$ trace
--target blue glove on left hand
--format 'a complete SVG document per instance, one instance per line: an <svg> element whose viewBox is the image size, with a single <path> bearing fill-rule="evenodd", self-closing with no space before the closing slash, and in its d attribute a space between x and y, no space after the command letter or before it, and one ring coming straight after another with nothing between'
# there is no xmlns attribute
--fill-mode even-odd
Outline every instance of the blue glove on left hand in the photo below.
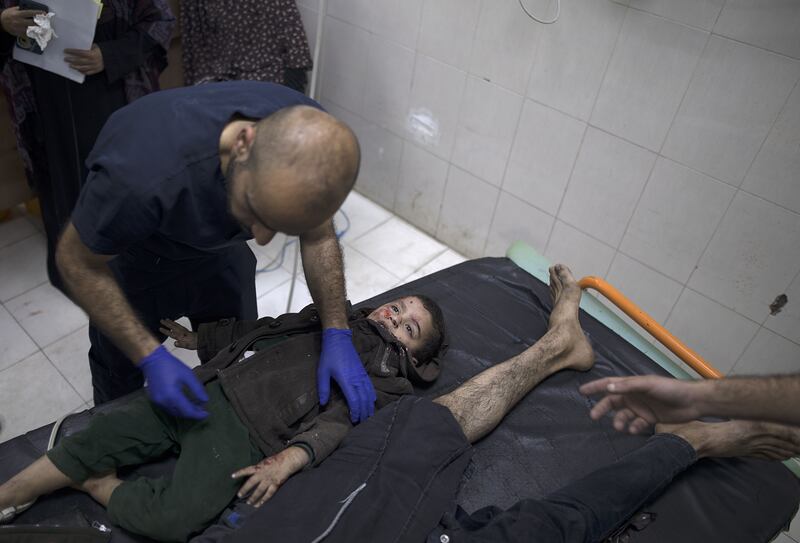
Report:
<svg viewBox="0 0 800 543"><path fill-rule="evenodd" d="M350 409L351 421L355 424L367 419L374 414L374 406L376 399L376 394L374 388L352 343L352 331L347 329L340 329L328 328L323 331L322 342L322 351L317 371L318 389L320 404L324 406L328 402L330 395L330 380L332 376L341 388Z"/></svg>
<svg viewBox="0 0 800 543"><path fill-rule="evenodd" d="M191 369L167 351L163 346L160 346L140 361L139 368L143 373L147 383L147 393L151 401L172 416L198 420L204 419L209 415L204 408L209 399L203 386ZM183 389L188 389L188 395ZM194 397L191 401L189 394Z"/></svg>

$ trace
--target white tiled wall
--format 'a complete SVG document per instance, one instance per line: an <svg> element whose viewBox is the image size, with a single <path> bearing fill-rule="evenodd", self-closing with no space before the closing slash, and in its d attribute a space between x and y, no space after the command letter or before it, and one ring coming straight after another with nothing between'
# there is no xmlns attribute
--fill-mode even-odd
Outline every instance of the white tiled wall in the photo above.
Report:
<svg viewBox="0 0 800 543"><path fill-rule="evenodd" d="M358 185L362 192L442 241L471 256L502 255L510 242L522 238L553 260L567 261L577 273L607 277L722 370L738 373L800 371L800 2L749 0L562 0L562 18L551 26L528 20L515 0L417 0L412 2L329 0L320 100L354 127L363 145L364 165ZM553 1L535 0L525 4L543 16L552 15ZM790 301L780 314L769 316L769 304L784 292ZM301 0L304 16L317 17L317 0Z"/></svg>

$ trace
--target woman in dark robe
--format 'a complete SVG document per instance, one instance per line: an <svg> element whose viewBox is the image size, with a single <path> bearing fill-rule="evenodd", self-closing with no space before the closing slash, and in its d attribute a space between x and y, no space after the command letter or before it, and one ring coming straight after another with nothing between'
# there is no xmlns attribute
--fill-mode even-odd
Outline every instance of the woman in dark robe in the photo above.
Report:
<svg viewBox="0 0 800 543"><path fill-rule="evenodd" d="M0 36L0 83L6 95L19 150L30 183L39 197L48 246L47 265L49 278L52 284L64 292L64 287L55 263L55 248L61 230L69 218L87 174L85 161L103 125L113 112L134 100L158 89L158 76L166 65L166 55L175 20L165 0L104 0L90 51L65 51L65 59L72 67L85 74L84 83L77 83L53 73L12 59L14 45L22 27L20 15L17 11L18 0L0 0L3 8ZM56 15L54 30L58 32ZM39 1L47 6L47 0Z"/></svg>
<svg viewBox="0 0 800 543"><path fill-rule="evenodd" d="M295 0L180 0L180 15L184 76L185 85L191 85L213 81L242 80L257 80L281 84L304 93L307 81L306 72L312 69L312 60L301 16Z"/></svg>

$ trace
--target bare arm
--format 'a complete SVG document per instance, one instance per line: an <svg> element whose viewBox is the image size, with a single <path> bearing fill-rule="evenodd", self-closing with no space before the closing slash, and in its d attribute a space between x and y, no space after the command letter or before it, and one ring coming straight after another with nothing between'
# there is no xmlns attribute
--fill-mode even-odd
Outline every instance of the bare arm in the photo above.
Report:
<svg viewBox="0 0 800 543"><path fill-rule="evenodd" d="M318 310L323 327L322 350L317 370L317 381L320 404L326 405L330 396L330 379L334 379L342 390L349 408L352 422L357 423L373 415L376 398L375 390L352 343L352 333L349 329L345 303L345 286L342 253L335 232L332 219L322 225L300 236L302 259L310 292Z"/></svg>
<svg viewBox="0 0 800 543"><path fill-rule="evenodd" d="M348 328L348 323L345 306L345 285L342 252L337 238L332 220L328 220L326 223L300 236L301 255L305 274L310 293L319 313L323 328Z"/></svg>
<svg viewBox="0 0 800 543"><path fill-rule="evenodd" d="M81 307L88 313L91 320L132 361L137 362L159 347L160 343L154 336L141 322L131 307L108 266L108 262L113 256L94 254L81 240L71 221L67 226L59 242L56 256L59 269L70 292Z"/></svg>
<svg viewBox="0 0 800 543"><path fill-rule="evenodd" d="M737 377L702 382L695 392L700 412L704 415L710 415L800 425L800 374L790 375L755 377Z"/></svg>
<svg viewBox="0 0 800 543"><path fill-rule="evenodd" d="M628 377L610 377L585 384L580 389L583 394L606 394L591 410L592 419L598 419L609 412L615 411L614 427L621 431L626 429L632 433L640 433L656 422L679 423L705 416L719 416L800 425L800 375L742 378L738 377L704 381L685 381L659 376L648 375Z"/></svg>

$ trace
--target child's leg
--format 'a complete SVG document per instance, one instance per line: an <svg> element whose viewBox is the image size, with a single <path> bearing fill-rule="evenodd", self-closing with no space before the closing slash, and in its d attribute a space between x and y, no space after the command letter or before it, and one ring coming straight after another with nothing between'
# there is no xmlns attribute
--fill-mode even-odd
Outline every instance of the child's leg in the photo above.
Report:
<svg viewBox="0 0 800 543"><path fill-rule="evenodd" d="M0 510L12 506L20 506L50 492L69 486L87 491L102 503L106 505L113 489L108 486L112 482L108 477L89 479L90 486L84 487L83 483L91 477L113 471L119 466L137 464L161 455L175 445L173 424L160 413L156 413L144 395L113 411L97 414L86 429L64 438L55 447L0 487Z"/></svg>
<svg viewBox="0 0 800 543"><path fill-rule="evenodd" d="M243 425L216 381L208 386L209 401L207 407L210 414L204 421L178 424L178 437L180 444L180 454L171 478L139 478L122 482L116 486L113 478L97 482L98 490L91 494L102 503L102 492L109 490L108 513L114 523L132 532L158 540L185 541L190 535L203 529L215 519L229 504L242 484L241 480L232 480L232 473L244 467L257 463L264 455L251 443L247 428Z"/></svg>
<svg viewBox="0 0 800 543"><path fill-rule="evenodd" d="M40 496L71 485L75 483L57 468L46 456L42 456L11 479L0 486L0 510L9 507L22 505L36 499Z"/></svg>

